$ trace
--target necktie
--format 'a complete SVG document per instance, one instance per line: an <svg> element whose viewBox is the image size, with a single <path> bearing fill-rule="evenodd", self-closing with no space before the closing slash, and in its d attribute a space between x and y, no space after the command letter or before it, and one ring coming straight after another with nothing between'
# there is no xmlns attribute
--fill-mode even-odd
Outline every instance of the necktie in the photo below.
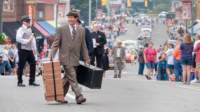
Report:
<svg viewBox="0 0 200 112"><path fill-rule="evenodd" d="M72 26L72 39L74 39L76 34L76 31L75 26Z"/></svg>

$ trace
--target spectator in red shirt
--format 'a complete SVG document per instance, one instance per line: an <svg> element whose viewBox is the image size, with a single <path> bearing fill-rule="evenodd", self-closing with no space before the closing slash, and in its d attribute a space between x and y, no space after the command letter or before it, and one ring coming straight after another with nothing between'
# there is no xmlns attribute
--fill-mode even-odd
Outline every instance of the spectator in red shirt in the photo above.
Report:
<svg viewBox="0 0 200 112"><path fill-rule="evenodd" d="M151 80L151 76L153 76L153 71L154 73L156 59L157 55L156 51L153 47L153 43L151 42L149 42L148 45L148 47L144 49L144 58L147 69L147 74L145 75L148 80Z"/></svg>
<svg viewBox="0 0 200 112"><path fill-rule="evenodd" d="M195 57L196 55L195 59L196 65L197 73L198 77L197 75L198 78L198 81L196 82L200 82L200 41L199 43L200 38L200 34L197 34L196 37L196 41L194 47Z"/></svg>

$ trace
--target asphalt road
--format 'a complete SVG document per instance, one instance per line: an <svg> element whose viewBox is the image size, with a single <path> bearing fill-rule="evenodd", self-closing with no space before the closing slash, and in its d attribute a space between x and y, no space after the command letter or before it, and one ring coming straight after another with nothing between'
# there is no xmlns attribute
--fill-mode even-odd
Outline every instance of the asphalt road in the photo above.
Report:
<svg viewBox="0 0 200 112"><path fill-rule="evenodd" d="M153 81L148 81L142 76L137 76L137 65L127 65L123 73L122 79L113 79L113 71L107 71L103 82L102 89L98 90L93 90L83 87L82 88L83 93L87 99L87 103L83 105L75 105L74 94L70 91L66 98L70 103L61 105L53 102L49 103L44 100L44 96L43 86L39 87L35 87L17 88L16 83L17 81L15 76L11 76L5 77L0 76L0 89L1 87L0 96L0 112L200 112L200 84L194 84L189 86L180 84L182 83L168 82L166 81L164 82L152 80ZM154 34L153 40L156 45L162 44L167 38L165 31L165 27L161 25L157 25L154 31L153 36ZM138 28L132 25L129 25L129 30L127 34L120 37L120 39L135 39L138 32ZM43 83L41 77L37 77L37 81L42 85ZM28 78L24 78L27 85Z"/></svg>

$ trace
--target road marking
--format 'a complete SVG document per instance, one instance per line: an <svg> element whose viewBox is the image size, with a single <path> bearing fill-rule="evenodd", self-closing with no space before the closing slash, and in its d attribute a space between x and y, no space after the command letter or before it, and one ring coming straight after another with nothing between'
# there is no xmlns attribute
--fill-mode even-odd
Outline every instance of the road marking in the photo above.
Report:
<svg viewBox="0 0 200 112"><path fill-rule="evenodd" d="M190 85L180 85L179 87L181 88L193 90L198 91L200 91L200 88L199 87L195 87Z"/></svg>
<svg viewBox="0 0 200 112"><path fill-rule="evenodd" d="M68 97L74 100L75 98L75 96L68 93L67 96Z"/></svg>

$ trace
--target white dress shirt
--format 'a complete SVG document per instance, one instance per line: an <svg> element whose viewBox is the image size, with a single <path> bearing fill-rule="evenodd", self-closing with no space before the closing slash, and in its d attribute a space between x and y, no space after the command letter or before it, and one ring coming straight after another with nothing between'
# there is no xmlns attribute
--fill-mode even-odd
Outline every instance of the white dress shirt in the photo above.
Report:
<svg viewBox="0 0 200 112"><path fill-rule="evenodd" d="M22 47L22 49L28 50L33 50L35 53L37 50L36 44L36 40L34 37L30 43L30 40L31 36L27 37L29 38L24 38L24 34L26 33L30 33L33 37L31 28L27 28L27 26L23 25L21 26L23 27L21 27L17 30L16 39L17 42L22 44L22 46L28 46L30 45L31 47L31 49L29 48L23 47L25 48Z"/></svg>
<svg viewBox="0 0 200 112"><path fill-rule="evenodd" d="M120 58L121 56L121 48L117 48L117 58Z"/></svg>
<svg viewBox="0 0 200 112"><path fill-rule="evenodd" d="M71 36L73 36L73 29L72 25L69 25L69 29L70 29ZM77 29L77 25L74 25L75 29L76 31Z"/></svg>

